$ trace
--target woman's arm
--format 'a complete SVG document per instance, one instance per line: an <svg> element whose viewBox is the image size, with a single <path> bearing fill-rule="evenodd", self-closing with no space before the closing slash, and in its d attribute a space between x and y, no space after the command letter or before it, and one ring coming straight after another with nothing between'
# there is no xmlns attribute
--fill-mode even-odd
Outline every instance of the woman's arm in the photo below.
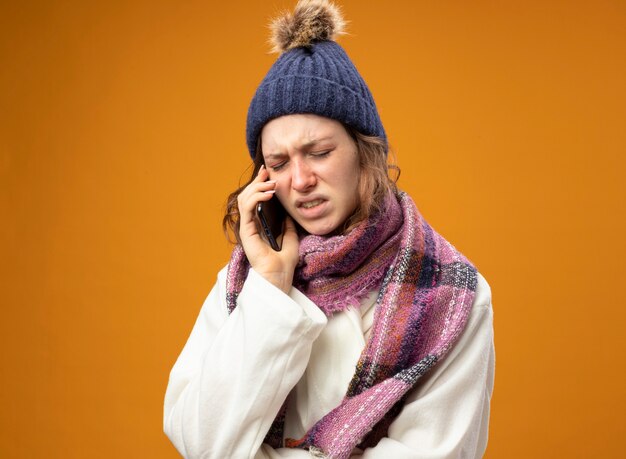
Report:
<svg viewBox="0 0 626 459"><path fill-rule="evenodd" d="M308 363L312 344L326 323L326 317L316 306L295 289L285 294L251 269L238 300L238 305L229 317L226 311L224 270L218 277L218 283L213 289L204 304L191 334L171 373L165 398L164 415L164 430L183 457L222 458L246 458L255 456L273 420L290 391L300 378Z"/></svg>
<svg viewBox="0 0 626 459"><path fill-rule="evenodd" d="M423 459L481 458L486 448L491 394L493 390L495 357L493 341L493 316L489 285L480 274L476 295L468 323L458 342L446 357L411 394L398 418L390 426L388 437L384 438L374 447L351 457L368 459L397 457Z"/></svg>

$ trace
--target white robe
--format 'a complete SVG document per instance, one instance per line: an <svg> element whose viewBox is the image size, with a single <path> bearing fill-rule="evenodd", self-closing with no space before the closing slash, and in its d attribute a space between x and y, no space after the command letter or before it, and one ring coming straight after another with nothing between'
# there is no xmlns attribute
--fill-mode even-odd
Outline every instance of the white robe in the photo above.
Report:
<svg viewBox="0 0 626 459"><path fill-rule="evenodd" d="M238 307L228 316L225 299L226 268L219 273L217 282L204 303L190 336L171 372L164 403L164 430L180 453L186 458L311 458L308 451L287 448L273 449L262 442L284 400L289 396L284 437L301 438L310 427L342 401L372 325L377 292L372 292L362 303L359 309L350 308L327 319L315 304L293 287L287 296L251 269L238 298ZM413 389L402 411L392 424L386 437L375 446L362 451L355 449L352 458L482 458L487 442L490 400L493 388L495 362L490 287L479 273L476 295L466 327L455 346Z"/></svg>

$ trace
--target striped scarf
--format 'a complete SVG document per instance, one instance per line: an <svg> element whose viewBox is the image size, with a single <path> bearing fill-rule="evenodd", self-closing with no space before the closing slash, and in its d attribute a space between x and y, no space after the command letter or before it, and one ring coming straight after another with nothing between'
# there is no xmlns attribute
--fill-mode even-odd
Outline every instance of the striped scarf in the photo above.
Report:
<svg viewBox="0 0 626 459"><path fill-rule="evenodd" d="M374 445L387 434L388 427L401 410L410 388L446 354L463 330L471 308L477 283L477 272L472 264L425 221L408 195L401 192L396 196L390 196L381 210L345 235L327 237L308 235L300 240L300 259L294 274L294 285L321 309L327 316L357 304L372 290L379 289L371 334L356 365L356 370L342 403L321 419L299 440L287 439L284 446L307 449L319 456L340 459L348 458L356 445L362 448ZM236 306L237 297L247 276L249 265L240 245L233 250L227 276L227 304L230 313ZM286 405L283 405L265 439L266 443L275 448L283 446L283 431Z"/></svg>

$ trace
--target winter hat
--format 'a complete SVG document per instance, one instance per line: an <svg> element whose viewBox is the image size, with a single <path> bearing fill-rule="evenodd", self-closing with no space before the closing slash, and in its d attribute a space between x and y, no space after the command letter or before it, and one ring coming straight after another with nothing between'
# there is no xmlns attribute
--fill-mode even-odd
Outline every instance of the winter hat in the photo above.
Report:
<svg viewBox="0 0 626 459"><path fill-rule="evenodd" d="M338 35L343 34L344 21L337 7L327 0L299 0L293 13L281 16L271 24L273 50L281 55L270 69L255 93L248 111L246 133L247 144L251 158L255 156L258 138L264 125L270 120L284 115L306 113L314 114L334 119L354 128L363 134L381 137L386 141L386 136L372 95L363 79L342 47L333 40Z"/></svg>

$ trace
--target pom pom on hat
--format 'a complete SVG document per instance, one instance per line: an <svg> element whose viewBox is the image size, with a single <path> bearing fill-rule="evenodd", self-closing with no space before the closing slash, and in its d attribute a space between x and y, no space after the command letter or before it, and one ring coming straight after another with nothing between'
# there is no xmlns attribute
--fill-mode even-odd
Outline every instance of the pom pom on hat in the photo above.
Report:
<svg viewBox="0 0 626 459"><path fill-rule="evenodd" d="M344 33L345 22L338 7L327 0L300 0L297 4L293 13L285 13L273 20L270 26L272 33L270 39L272 51L280 54L297 47L310 47L314 42L326 40L333 41L335 37Z"/></svg>

